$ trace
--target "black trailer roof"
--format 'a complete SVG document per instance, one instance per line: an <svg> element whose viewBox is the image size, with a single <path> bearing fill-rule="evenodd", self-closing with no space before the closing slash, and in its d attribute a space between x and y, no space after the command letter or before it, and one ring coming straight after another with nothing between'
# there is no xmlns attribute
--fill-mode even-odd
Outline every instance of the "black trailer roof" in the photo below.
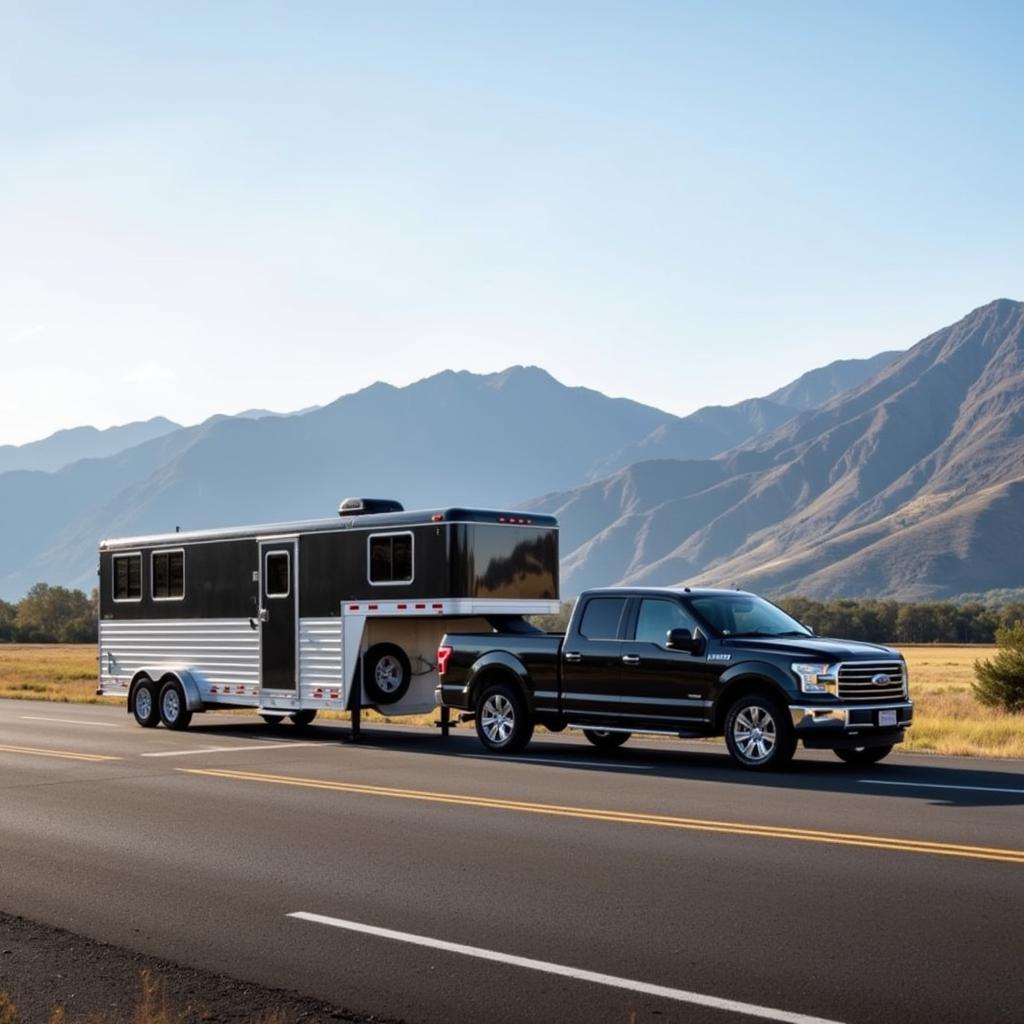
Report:
<svg viewBox="0 0 1024 1024"><path fill-rule="evenodd" d="M528 512L453 507L438 509L336 516L331 518L280 523L170 532L149 535L103 539L99 545L101 551L122 548L133 548L227 539L238 539L312 533L413 526L434 523L488 523L558 529L558 520L553 516Z"/></svg>

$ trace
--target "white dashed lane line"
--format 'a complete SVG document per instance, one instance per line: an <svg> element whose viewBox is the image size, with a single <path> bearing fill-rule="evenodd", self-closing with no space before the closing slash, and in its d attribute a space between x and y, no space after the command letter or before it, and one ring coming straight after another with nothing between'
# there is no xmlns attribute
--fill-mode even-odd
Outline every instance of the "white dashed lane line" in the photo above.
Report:
<svg viewBox="0 0 1024 1024"><path fill-rule="evenodd" d="M275 750L280 749L291 749L306 747L322 746L322 743L308 742L288 742L286 743L262 743L254 745L226 746L199 748L193 749L150 752L141 754L142 757L168 757L198 755L204 754Z"/></svg>
<svg viewBox="0 0 1024 1024"><path fill-rule="evenodd" d="M120 724L116 723L100 722L81 719L73 719L61 718L50 716L38 716L23 715L19 716L22 720L81 726L103 727L116 729L124 727Z"/></svg>
<svg viewBox="0 0 1024 1024"><path fill-rule="evenodd" d="M544 973L663 999L786 1024L839 1024L832 1020L635 980L481 948L307 912L295 912L286 915L291 918L361 934Z"/></svg>

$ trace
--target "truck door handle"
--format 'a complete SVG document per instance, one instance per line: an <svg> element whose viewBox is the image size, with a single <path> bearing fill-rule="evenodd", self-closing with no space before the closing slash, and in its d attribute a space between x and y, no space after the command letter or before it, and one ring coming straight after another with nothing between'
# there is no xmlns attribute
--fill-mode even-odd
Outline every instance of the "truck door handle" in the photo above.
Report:
<svg viewBox="0 0 1024 1024"><path fill-rule="evenodd" d="M564 655L564 661L576 663L582 661L582 655L577 652L566 652Z"/></svg>
<svg viewBox="0 0 1024 1024"><path fill-rule="evenodd" d="M632 666L639 665L641 660L639 656L631 655L623 655L621 660L624 664Z"/></svg>

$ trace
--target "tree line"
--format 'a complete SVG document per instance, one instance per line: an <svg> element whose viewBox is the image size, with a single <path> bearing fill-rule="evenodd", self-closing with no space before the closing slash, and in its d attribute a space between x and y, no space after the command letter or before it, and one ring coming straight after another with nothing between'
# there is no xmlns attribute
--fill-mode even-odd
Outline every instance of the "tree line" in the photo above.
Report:
<svg viewBox="0 0 1024 1024"><path fill-rule="evenodd" d="M958 602L900 602L892 600L860 599L819 600L802 597L786 597L777 600L777 604L799 621L811 627L819 635L876 643L932 643L995 644L997 631L1024 622L1024 599L999 605L982 601ZM572 606L571 602L564 604L559 615L535 617L534 622L544 630L559 631L566 629Z"/></svg>
<svg viewBox="0 0 1024 1024"><path fill-rule="evenodd" d="M822 600L800 597L785 597L776 602L799 621L812 627L817 634L876 643L949 643L994 644L998 629L1007 630L1024 621L1024 599L1001 604L980 600L913 603L870 599L842 599ZM95 588L90 596L80 591L38 582L19 603L0 602L0 642L37 643L89 643L97 640L98 594ZM573 604L566 602L558 615L535 617L534 621L542 628L553 631L565 630Z"/></svg>
<svg viewBox="0 0 1024 1024"><path fill-rule="evenodd" d="M17 604L0 600L0 642L33 643L96 643L98 631L98 592L94 589L90 597L80 590L38 583Z"/></svg>

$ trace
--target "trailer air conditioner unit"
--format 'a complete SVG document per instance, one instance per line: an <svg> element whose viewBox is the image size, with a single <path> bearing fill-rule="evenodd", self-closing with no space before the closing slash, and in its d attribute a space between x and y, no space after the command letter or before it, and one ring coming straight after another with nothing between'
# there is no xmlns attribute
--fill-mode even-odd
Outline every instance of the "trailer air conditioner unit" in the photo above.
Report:
<svg viewBox="0 0 1024 1024"><path fill-rule="evenodd" d="M338 516L352 516L400 512L404 511L403 504L393 499L350 497L341 502L338 509Z"/></svg>

